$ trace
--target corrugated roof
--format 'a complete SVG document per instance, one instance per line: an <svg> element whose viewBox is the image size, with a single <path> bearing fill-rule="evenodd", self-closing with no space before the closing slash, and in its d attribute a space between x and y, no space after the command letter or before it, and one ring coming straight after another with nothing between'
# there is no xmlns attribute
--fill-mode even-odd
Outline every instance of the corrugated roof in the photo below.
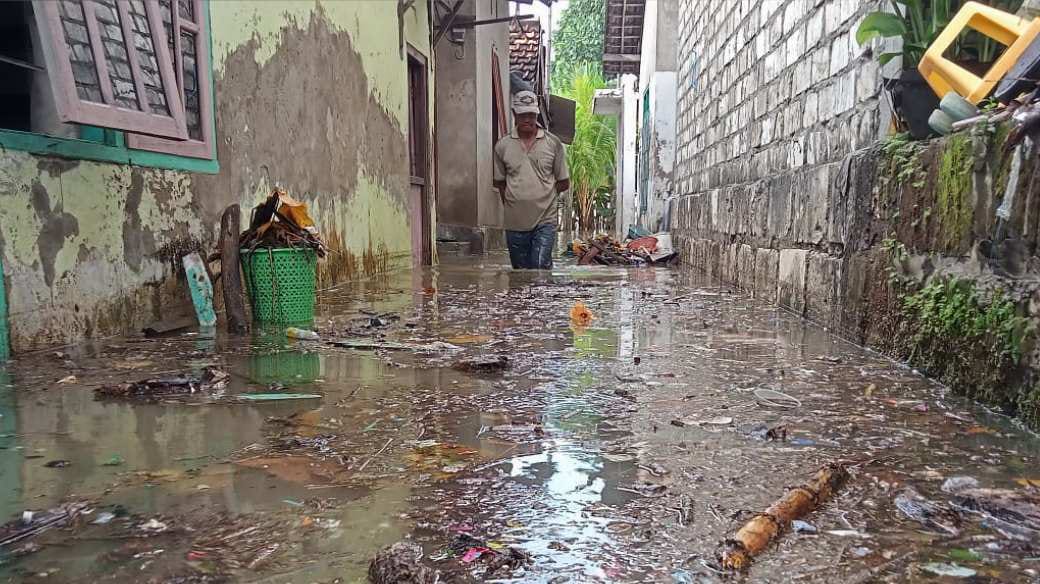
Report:
<svg viewBox="0 0 1040 584"><path fill-rule="evenodd" d="M608 74L638 73L641 47L645 0L607 0L605 10L605 30L603 62L604 72Z"/></svg>

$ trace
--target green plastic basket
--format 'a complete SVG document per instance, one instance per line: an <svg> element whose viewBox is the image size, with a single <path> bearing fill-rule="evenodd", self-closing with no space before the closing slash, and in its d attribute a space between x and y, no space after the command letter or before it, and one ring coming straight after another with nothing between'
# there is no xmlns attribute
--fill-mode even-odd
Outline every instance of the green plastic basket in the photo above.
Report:
<svg viewBox="0 0 1040 584"><path fill-rule="evenodd" d="M241 259L245 280L245 286L251 302L254 319L261 323L294 324L312 323L314 319L316 267L316 254L314 250L285 248L271 249L257 249L253 251L241 250Z"/></svg>

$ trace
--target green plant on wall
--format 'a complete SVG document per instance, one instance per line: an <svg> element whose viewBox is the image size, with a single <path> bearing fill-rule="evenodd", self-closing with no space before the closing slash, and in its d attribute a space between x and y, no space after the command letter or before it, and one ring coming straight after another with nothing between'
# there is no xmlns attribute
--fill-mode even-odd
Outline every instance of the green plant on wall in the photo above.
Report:
<svg viewBox="0 0 1040 584"><path fill-rule="evenodd" d="M1023 342L1027 333L1027 319L1017 315L1014 303L1005 298L1002 292L997 291L987 305L981 304L973 284L969 281L956 278L936 279L918 291L903 297L903 307L908 314L914 318L918 327L914 337L915 344L920 345L931 339L957 339L980 342L988 346L995 356L1010 359L1012 364L1018 364L1022 356Z"/></svg>
<svg viewBox="0 0 1040 584"><path fill-rule="evenodd" d="M960 393L1005 407L1035 427L1040 425L1040 386L1024 384L1019 376L1021 362L1033 335L1033 327L1027 318L1020 315L1016 304L1000 289L993 291L987 301L982 300L973 281L950 277L933 279L926 285L914 291L906 287L900 297L904 319L902 324L909 352L908 361L940 379Z"/></svg>
<svg viewBox="0 0 1040 584"><path fill-rule="evenodd" d="M924 186L923 168L920 159L920 154L923 148L920 143L913 141L909 133L900 133L888 137L881 142L881 148L888 161L890 171L885 176L885 180L894 180L897 185L912 184L916 189Z"/></svg>
<svg viewBox="0 0 1040 584"><path fill-rule="evenodd" d="M939 164L936 188L936 200L943 228L946 245L956 246L970 230L974 212L972 198L972 176L975 159L974 155L973 138L965 135L950 136L943 148Z"/></svg>

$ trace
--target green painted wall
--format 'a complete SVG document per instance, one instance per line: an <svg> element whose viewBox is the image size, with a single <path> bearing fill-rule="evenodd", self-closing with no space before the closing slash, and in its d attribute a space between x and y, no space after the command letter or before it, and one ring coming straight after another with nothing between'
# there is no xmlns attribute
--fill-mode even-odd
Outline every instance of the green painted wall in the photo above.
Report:
<svg viewBox="0 0 1040 584"><path fill-rule="evenodd" d="M186 250L214 250L220 213L231 203L241 204L245 223L250 209L277 185L308 203L333 252L319 270L323 284L411 266L408 164L407 65L400 52L397 3L389 1L259 1L211 2L212 39L219 169L196 167L194 172L140 166L124 159L84 160L76 149L63 151L67 156L47 156L7 140L0 154L0 241L6 282L12 345L15 352L134 330L154 318L170 316L172 305L191 313L177 258ZM419 0L404 15L404 41L428 58L432 105L433 60L430 55L427 2Z"/></svg>

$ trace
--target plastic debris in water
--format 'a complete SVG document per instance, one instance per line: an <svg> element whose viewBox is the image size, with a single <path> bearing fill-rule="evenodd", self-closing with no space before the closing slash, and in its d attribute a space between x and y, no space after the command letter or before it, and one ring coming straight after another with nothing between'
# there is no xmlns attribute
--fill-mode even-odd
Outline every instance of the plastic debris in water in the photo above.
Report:
<svg viewBox="0 0 1040 584"><path fill-rule="evenodd" d="M316 341L321 339L316 332L310 330L293 327L286 328L286 337L294 339Z"/></svg>
<svg viewBox="0 0 1040 584"><path fill-rule="evenodd" d="M807 522L800 520L796 520L792 522L792 527L796 533L815 534L818 532L817 528L813 525Z"/></svg>
<svg viewBox="0 0 1040 584"><path fill-rule="evenodd" d="M109 523L117 516L113 513L109 512L101 512L98 516L93 522L94 524L103 525Z"/></svg>
<svg viewBox="0 0 1040 584"><path fill-rule="evenodd" d="M486 553L493 553L493 551L485 547L474 547L467 550L461 559L462 563L471 563Z"/></svg>
<svg viewBox="0 0 1040 584"><path fill-rule="evenodd" d="M577 301L571 309L570 312L570 317L573 324L578 327L586 327L590 325L594 317L593 313L581 301Z"/></svg>
<svg viewBox="0 0 1040 584"><path fill-rule="evenodd" d="M925 571L941 576L947 576L959 578L966 578L975 576L977 573L975 570L954 564L946 563L930 563L922 566Z"/></svg>
<svg viewBox="0 0 1040 584"><path fill-rule="evenodd" d="M322 395L312 394L286 393L256 393L252 394L241 394L236 397L244 400L255 401L276 401L287 400L310 399L321 399Z"/></svg>

